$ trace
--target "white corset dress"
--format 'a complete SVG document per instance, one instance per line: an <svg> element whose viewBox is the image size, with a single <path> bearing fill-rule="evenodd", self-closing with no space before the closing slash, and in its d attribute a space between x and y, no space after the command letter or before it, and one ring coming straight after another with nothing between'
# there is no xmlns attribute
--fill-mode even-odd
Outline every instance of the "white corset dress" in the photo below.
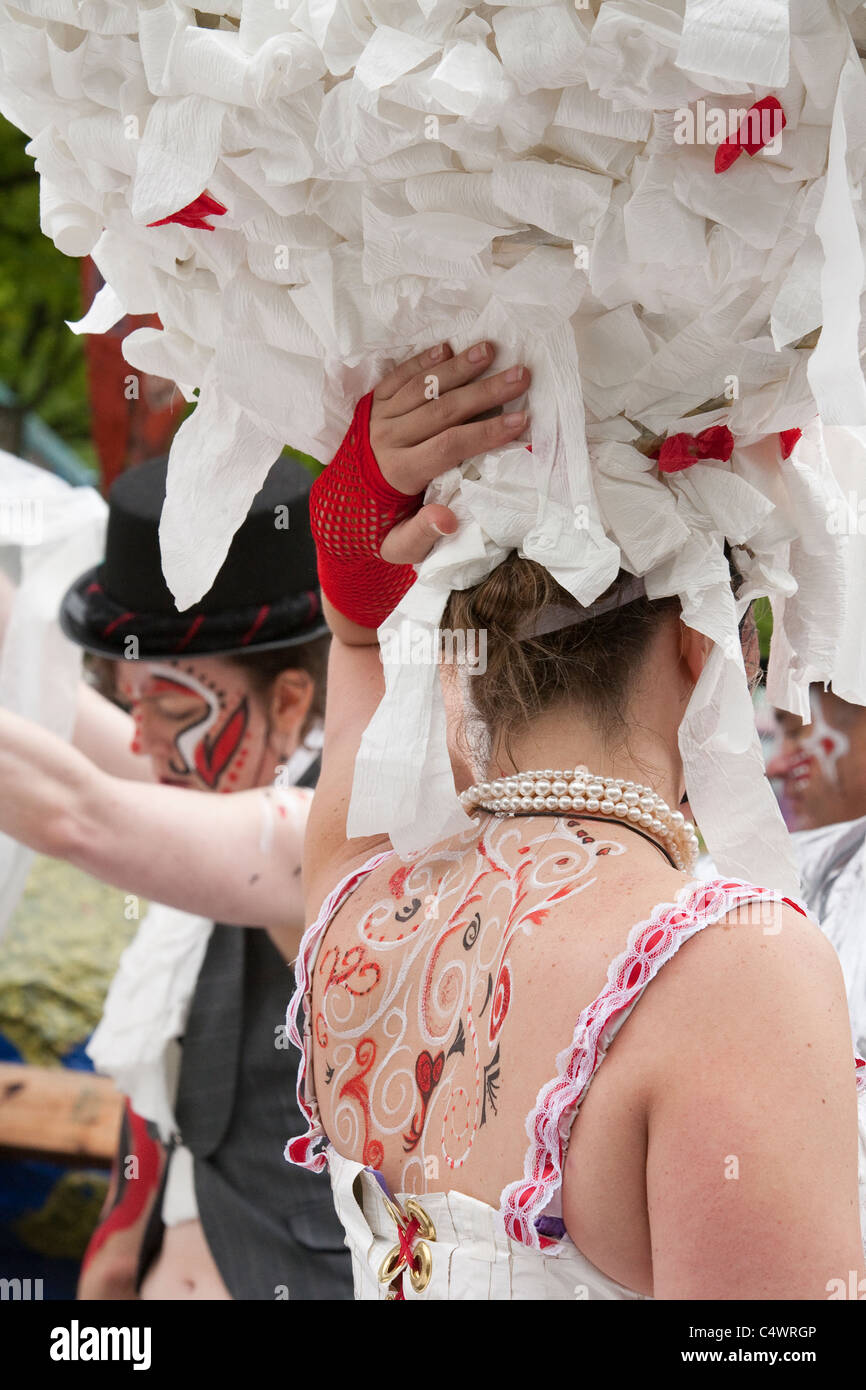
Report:
<svg viewBox="0 0 866 1390"><path fill-rule="evenodd" d="M310 1066L312 1054L310 991L317 953L329 921L356 886L391 853L384 851L345 877L323 904L318 917L305 933L295 968L297 989L288 1010L288 1034L303 1053L298 1073L298 1102L308 1121L307 1133L288 1142L286 1158L316 1171L329 1167L335 1204L352 1258L355 1293L357 1299L560 1299L583 1300L639 1299L645 1297L613 1281L585 1258L569 1238L561 1217L561 1180L570 1131L581 1102L614 1037L659 969L697 932L749 901L783 901L808 916L802 905L778 892L724 877L687 883L672 903L663 904L632 928L624 951L610 964L606 986L579 1016L571 1043L557 1058L556 1074L540 1091L526 1123L528 1142L523 1176L502 1190L499 1209L457 1191L391 1195L377 1171L337 1154L322 1129ZM866 1063L854 1058L859 1105L861 1227L866 1245Z"/></svg>

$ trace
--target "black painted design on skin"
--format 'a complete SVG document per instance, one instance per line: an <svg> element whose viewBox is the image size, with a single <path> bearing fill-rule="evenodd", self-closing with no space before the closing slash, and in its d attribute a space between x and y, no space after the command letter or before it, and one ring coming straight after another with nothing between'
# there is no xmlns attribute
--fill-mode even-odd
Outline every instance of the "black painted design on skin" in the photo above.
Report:
<svg viewBox="0 0 866 1390"><path fill-rule="evenodd" d="M402 924L410 920L421 907L421 900L417 898L413 898L411 904L404 909L399 910L394 912L394 919Z"/></svg>
<svg viewBox="0 0 866 1390"><path fill-rule="evenodd" d="M462 1019L459 1019L457 1033L453 1042L447 1053L447 1058L453 1054L458 1052L465 1055L465 1033Z"/></svg>
<svg viewBox="0 0 866 1390"><path fill-rule="evenodd" d="M493 979L492 974L488 974L487 991L484 1003L480 1012L479 1018L483 1017L485 1011L492 995L493 989Z"/></svg>
<svg viewBox="0 0 866 1390"><path fill-rule="evenodd" d="M497 1114L497 1098L500 1081L500 1048L498 1043L496 1051L491 1061L484 1068L482 1117L479 1124L483 1126L487 1120L487 1109L488 1103L493 1114Z"/></svg>
<svg viewBox="0 0 866 1390"><path fill-rule="evenodd" d="M480 913L476 913L467 926L463 936L462 942L464 950L470 950L477 938L480 930Z"/></svg>

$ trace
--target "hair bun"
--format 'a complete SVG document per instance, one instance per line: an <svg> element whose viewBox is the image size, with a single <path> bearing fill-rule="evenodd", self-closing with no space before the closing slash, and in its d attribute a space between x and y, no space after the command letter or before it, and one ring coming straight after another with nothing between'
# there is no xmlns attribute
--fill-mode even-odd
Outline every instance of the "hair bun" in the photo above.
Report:
<svg viewBox="0 0 866 1390"><path fill-rule="evenodd" d="M651 601L645 594L588 620L545 630L540 615L545 608L574 606L574 599L543 566L513 552L476 586L451 592L442 626L455 632L474 630L486 633L486 665L468 684L468 702L494 744L551 707L572 705L590 714L604 731L625 725L628 697L652 636L666 613L680 614L680 602L676 596ZM634 577L623 570L600 598L612 595L626 582L634 584Z"/></svg>
<svg viewBox="0 0 866 1390"><path fill-rule="evenodd" d="M567 601L568 597L547 570L534 561L521 557L513 550L505 560L471 591L466 613L470 625L483 629L501 638L515 638L542 609L559 597Z"/></svg>

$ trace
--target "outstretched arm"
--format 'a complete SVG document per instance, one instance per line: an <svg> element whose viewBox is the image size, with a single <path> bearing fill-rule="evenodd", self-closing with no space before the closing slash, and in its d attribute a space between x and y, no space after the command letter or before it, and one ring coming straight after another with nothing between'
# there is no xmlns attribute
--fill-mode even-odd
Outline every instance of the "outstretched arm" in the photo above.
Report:
<svg viewBox="0 0 866 1390"><path fill-rule="evenodd" d="M66 860L103 881L131 893L226 923L267 927L287 958L294 957L303 927L301 855L311 794L307 789L258 788L227 797L180 788L139 783L105 773L73 747L27 720L0 708L0 830L39 852Z"/></svg>
<svg viewBox="0 0 866 1390"><path fill-rule="evenodd" d="M526 368L513 368L482 378L496 354L491 343L480 343L455 357L446 344L407 361L388 374L374 391L369 421L369 440L384 483L411 501L432 479L476 455L515 441L527 425L524 412L498 413L479 420L525 392L530 378ZM375 628L352 621L341 609L339 564L330 553L323 558L324 542L318 537L325 615L334 635L330 655L322 771L312 809L304 861L305 892L310 911L315 912L326 895L351 867L389 845L385 835L349 840L345 832L355 759L363 733L385 690ZM419 564L441 536L456 531L457 519L447 507L429 503L398 523L381 539L378 561L396 565ZM348 608L357 610L357 571L346 565ZM455 778L465 786L472 780L468 770L455 764ZM438 396L429 400L430 375L435 374ZM327 470L320 482L327 485Z"/></svg>
<svg viewBox="0 0 866 1390"><path fill-rule="evenodd" d="M91 761L112 775L138 781L153 782L150 760L134 754L131 749L134 726L130 716L103 696L84 680L78 682L78 692L75 723L71 741ZM5 633L17 592L16 586L4 571L0 568L0 650L5 638Z"/></svg>
<svg viewBox="0 0 866 1390"><path fill-rule="evenodd" d="M154 783L151 761L148 757L133 753L131 748L134 732L134 722L130 715L83 680L79 681L75 723L71 743L101 770L115 777L138 782Z"/></svg>

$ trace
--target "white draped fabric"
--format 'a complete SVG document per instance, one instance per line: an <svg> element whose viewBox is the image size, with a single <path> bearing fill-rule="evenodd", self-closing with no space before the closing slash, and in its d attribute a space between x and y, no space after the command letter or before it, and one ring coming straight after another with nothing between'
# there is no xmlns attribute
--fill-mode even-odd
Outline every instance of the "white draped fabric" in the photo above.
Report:
<svg viewBox="0 0 866 1390"><path fill-rule="evenodd" d="M70 486L44 469L0 450L0 705L32 720L64 739L70 737L74 725L82 653L62 633L57 619L62 597L69 585L102 558L107 507L95 488ZM5 933L24 887L34 854L7 835L0 835L0 937Z"/></svg>

